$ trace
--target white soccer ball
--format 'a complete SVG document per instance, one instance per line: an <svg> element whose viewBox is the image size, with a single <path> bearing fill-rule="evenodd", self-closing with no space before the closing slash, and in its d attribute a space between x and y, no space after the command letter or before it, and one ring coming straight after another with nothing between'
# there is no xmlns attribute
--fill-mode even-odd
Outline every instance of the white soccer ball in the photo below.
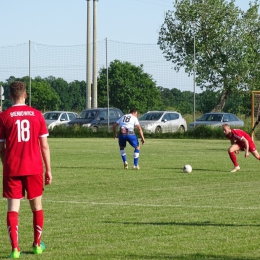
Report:
<svg viewBox="0 0 260 260"><path fill-rule="evenodd" d="M185 173L191 173L192 172L192 168L191 165L186 164L185 166L184 164L183 171Z"/></svg>

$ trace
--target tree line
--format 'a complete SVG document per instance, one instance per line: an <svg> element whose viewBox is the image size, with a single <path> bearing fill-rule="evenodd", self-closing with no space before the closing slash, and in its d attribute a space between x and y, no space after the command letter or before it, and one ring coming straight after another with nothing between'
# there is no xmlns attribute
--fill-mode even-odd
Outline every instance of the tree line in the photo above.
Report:
<svg viewBox="0 0 260 260"><path fill-rule="evenodd" d="M106 68L101 68L98 74L98 94L97 99L99 107L107 107L109 97L109 106L121 109L124 113L128 112L131 108L136 107L142 113L151 110L175 110L180 112L184 115L194 113L194 93L191 91L182 91L176 88L169 89L161 86L157 86L151 75L144 72L142 65L136 66L128 62L124 62L115 60L109 64L108 73ZM56 110L80 112L86 108L86 82L76 80L72 82L68 82L61 78L57 78L50 76L46 78L36 77L31 80L31 97L28 89L30 80L28 76L17 78L12 76L4 82L0 82L4 89L5 99L2 104L4 110L12 105L9 97L9 84L15 80L19 80L25 82L27 86L27 104L30 97L32 106L44 112L47 111ZM251 92L242 90L238 96L237 93L231 94L222 111L238 114L250 115L251 111ZM221 95L221 90L214 91L206 88L206 90L195 94L195 108L197 113L203 113L212 111L217 103ZM107 73L108 74L109 96L107 92Z"/></svg>
<svg viewBox="0 0 260 260"><path fill-rule="evenodd" d="M194 101L194 93L190 91L182 91L173 87L169 89L157 85L152 76L144 72L143 65L135 66L126 61L115 60L111 62L108 69L100 68L98 75L98 94L97 101L99 107L106 107L109 100L109 106L119 108L124 112L128 112L132 107L136 107L142 113L151 110L176 110L184 114L192 114L195 106L196 112L201 113L212 111L222 111L249 116L251 112L251 94L253 90L258 90L260 85L260 29L259 0L249 3L249 8L246 12L235 6L235 0L194 0L191 5L190 0L180 0L174 2L174 10L168 10L158 35L158 45L167 61L172 62L176 71L183 69L189 76L196 71L196 84L203 92L195 94L195 105ZM79 81L67 82L63 79L50 76L46 78L37 77L31 80L31 105L42 111L53 110L69 110L78 112L86 108L86 81ZM7 95L10 82L17 79L12 75L5 83L1 83ZM3 110L11 105L10 101L6 99L3 103ZM30 79L24 76L21 80L28 84ZM109 90L107 94L107 85Z"/></svg>

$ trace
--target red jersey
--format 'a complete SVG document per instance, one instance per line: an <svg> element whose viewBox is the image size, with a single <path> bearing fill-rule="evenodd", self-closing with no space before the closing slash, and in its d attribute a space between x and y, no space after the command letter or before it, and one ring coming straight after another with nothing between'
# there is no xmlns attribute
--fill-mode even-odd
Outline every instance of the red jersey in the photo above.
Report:
<svg viewBox="0 0 260 260"><path fill-rule="evenodd" d="M244 131L240 129L231 129L231 137L227 136L228 139L235 141L235 143L239 145L241 150L245 149L245 143L241 140L244 138L248 141L249 147L249 151L255 151L256 149L255 145L250 135Z"/></svg>
<svg viewBox="0 0 260 260"><path fill-rule="evenodd" d="M252 140L249 134L248 134L244 131L240 129L233 129L231 130L231 134L230 138L229 136L226 137L229 138L231 140L233 140L237 142L237 143L241 143L243 138L245 138L248 142L252 142Z"/></svg>
<svg viewBox="0 0 260 260"><path fill-rule="evenodd" d="M17 176L39 174L43 174L43 166L39 142L39 138L49 135L44 118L40 111L26 105L19 104L11 107L0 114L0 142L6 142L3 170L3 174L6 176Z"/></svg>

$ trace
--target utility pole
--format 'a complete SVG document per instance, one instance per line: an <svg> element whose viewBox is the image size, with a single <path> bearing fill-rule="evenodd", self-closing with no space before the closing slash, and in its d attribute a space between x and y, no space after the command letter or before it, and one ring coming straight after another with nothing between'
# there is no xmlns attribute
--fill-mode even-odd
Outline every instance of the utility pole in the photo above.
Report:
<svg viewBox="0 0 260 260"><path fill-rule="evenodd" d="M93 75L92 94L92 107L96 108L97 106L97 4L98 0L93 0Z"/></svg>
<svg viewBox="0 0 260 260"><path fill-rule="evenodd" d="M193 97L193 107L194 127L195 129L196 123L196 45L195 28L195 20L193 23ZM190 5L193 5L193 0L191 0L190 3Z"/></svg>
<svg viewBox="0 0 260 260"><path fill-rule="evenodd" d="M86 0L87 2L87 47L86 54L87 52L86 61L86 101L86 108L91 108L91 68L91 21L90 8L91 10L90 1L92 0Z"/></svg>

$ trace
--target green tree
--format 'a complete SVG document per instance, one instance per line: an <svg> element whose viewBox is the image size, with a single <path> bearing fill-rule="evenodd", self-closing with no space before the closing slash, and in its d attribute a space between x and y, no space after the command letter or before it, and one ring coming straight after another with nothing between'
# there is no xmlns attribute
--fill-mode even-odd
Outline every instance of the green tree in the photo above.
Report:
<svg viewBox="0 0 260 260"><path fill-rule="evenodd" d="M160 88L162 103L163 101L163 106L167 108L168 107L174 107L175 103L174 100L174 96L170 89L166 88L164 88L160 87L159 90Z"/></svg>
<svg viewBox="0 0 260 260"><path fill-rule="evenodd" d="M205 113L209 112L213 110L217 100L218 100L220 95L220 91L217 91L207 90L200 93L198 94L198 98L196 98L196 107L197 111L202 112L200 113Z"/></svg>
<svg viewBox="0 0 260 260"><path fill-rule="evenodd" d="M229 99L226 104L224 108L224 111L227 111L236 114L242 114L246 116L250 116L251 114L251 91L244 91L239 94L240 95L235 94L231 94Z"/></svg>
<svg viewBox="0 0 260 260"><path fill-rule="evenodd" d="M35 79L31 80L31 106L35 108L44 112L48 110L58 110L61 102L59 97L57 93L53 91L50 85L50 84L40 77L35 77ZM27 87L27 92L28 94L29 78L30 77L25 77L21 79L21 81L25 82ZM28 95L28 100L29 98L29 93Z"/></svg>
<svg viewBox="0 0 260 260"><path fill-rule="evenodd" d="M181 90L174 88L171 89L165 88L160 87L161 96L163 104L163 109L167 109L167 107L170 107L174 109L174 110L178 110L179 105L182 100L182 94Z"/></svg>
<svg viewBox="0 0 260 260"><path fill-rule="evenodd" d="M79 81L75 80L75 81L69 83L68 89L68 93L69 97L67 101L68 105L72 111L79 112L84 109L86 108L86 82L84 81Z"/></svg>
<svg viewBox="0 0 260 260"><path fill-rule="evenodd" d="M181 112L183 114L191 114L193 111L193 105L194 97L194 93L190 91L183 91L181 97L179 101L178 108L179 112Z"/></svg>
<svg viewBox="0 0 260 260"><path fill-rule="evenodd" d="M46 80L50 85L53 90L59 97L61 102L59 108L59 110L70 110L71 108L70 98L69 91L68 82L61 78L56 78L52 76L48 76L50 77L45 78L45 82Z"/></svg>
<svg viewBox="0 0 260 260"><path fill-rule="evenodd" d="M127 112L133 107L135 107L142 113L152 109L156 109L160 108L162 104L160 91L155 82L149 74L144 72L142 65L138 66L135 66L128 62L122 62L118 60L114 60L110 65L108 69L109 87L109 102L110 106L116 107L121 109L122 111ZM101 68L99 72L98 81L98 102L99 106L107 107L107 100L107 73L106 68Z"/></svg>
<svg viewBox="0 0 260 260"><path fill-rule="evenodd" d="M175 2L174 7L174 11L169 10L166 14L164 23L161 27L159 34L158 43L166 59L173 62L177 71L183 66L188 74L193 73L194 65L194 40L195 38L196 68L196 81L197 85L208 90L216 91L220 91L219 99L213 110L217 111L221 111L230 95L259 85L259 63L260 59L259 50L259 35L260 25L258 12L259 6L258 0L250 4L249 10L245 12L236 7L233 0L229 2L222 0L193 0L192 6L189 0L180 0Z"/></svg>

